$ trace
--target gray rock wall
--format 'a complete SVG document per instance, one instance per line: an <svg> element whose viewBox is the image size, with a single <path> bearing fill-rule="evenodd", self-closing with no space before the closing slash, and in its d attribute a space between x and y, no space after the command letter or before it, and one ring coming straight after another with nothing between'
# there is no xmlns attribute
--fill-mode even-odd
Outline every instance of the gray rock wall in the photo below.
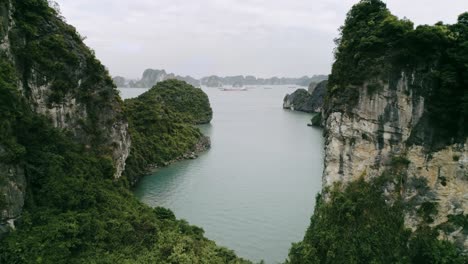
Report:
<svg viewBox="0 0 468 264"><path fill-rule="evenodd" d="M414 76L407 76L402 73L398 81L395 89L390 89L389 85L384 83L382 89L370 95L364 87L359 88L359 97L357 105L345 111L341 108L332 109L327 112L325 123L325 157L323 177L323 187L330 186L335 182L350 182L361 177L370 178L379 176L392 165L392 160L396 157L403 157L409 161L407 172L408 182L418 178L426 179L432 195L423 199L438 204L438 212L432 225L436 226L447 221L447 215L468 212L468 139L465 143L449 145L437 152L429 152L422 146L407 144L412 132L424 114L424 98L420 95L415 95L408 85L413 81ZM461 232L449 234L441 234L464 245L468 249L468 237ZM420 220L415 214L407 214L406 223L408 227L415 229ZM417 194L409 191L403 195L408 202Z"/></svg>

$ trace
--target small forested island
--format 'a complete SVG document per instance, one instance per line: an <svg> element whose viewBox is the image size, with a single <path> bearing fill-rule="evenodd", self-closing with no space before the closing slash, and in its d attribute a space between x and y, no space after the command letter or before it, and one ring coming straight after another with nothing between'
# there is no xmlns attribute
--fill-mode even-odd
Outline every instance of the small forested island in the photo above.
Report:
<svg viewBox="0 0 468 264"><path fill-rule="evenodd" d="M44 0L0 0L0 263L251 263L205 237L203 229L178 219L168 208L151 208L136 199L129 189L148 171L181 159L190 158L209 147L209 140L193 125L211 122L213 114L207 95L183 80L162 80L139 97L123 101L106 69L83 42L83 38ZM411 21L393 16L381 0L360 0L349 12L339 37L331 75L312 92L319 91L324 101L309 111L320 112L315 121L325 129L323 185L310 225L302 241L293 244L285 263L468 263L468 74L468 13L461 14L454 25L440 23L415 27ZM247 76L243 85L254 79Z"/></svg>
<svg viewBox="0 0 468 264"><path fill-rule="evenodd" d="M133 186L140 177L150 170L184 158L193 158L199 153L210 147L210 140L206 137L193 125L209 123L212 118L212 110L207 95L200 89L195 88L183 81L175 80L168 80L159 83L148 91L136 98L124 100L124 112L128 119L129 131L133 141L124 174Z"/></svg>
<svg viewBox="0 0 468 264"><path fill-rule="evenodd" d="M327 87L328 80L325 80L317 84L313 82L309 84L308 90L301 88L297 90L291 94L287 94L283 100L283 108L286 109L311 113L317 113L321 112L323 105Z"/></svg>

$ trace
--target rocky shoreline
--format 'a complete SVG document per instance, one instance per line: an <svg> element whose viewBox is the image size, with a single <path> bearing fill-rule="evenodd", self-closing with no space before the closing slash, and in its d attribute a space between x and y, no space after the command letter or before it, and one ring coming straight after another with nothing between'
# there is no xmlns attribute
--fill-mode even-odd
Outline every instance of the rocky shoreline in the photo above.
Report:
<svg viewBox="0 0 468 264"><path fill-rule="evenodd" d="M169 166L177 162L179 162L185 160L196 159L201 153L205 152L211 148L211 141L210 137L206 136L202 136L193 149L176 158L169 161L165 162L162 164L154 164L149 166L147 171L144 176L149 175L150 175L154 173L159 169Z"/></svg>

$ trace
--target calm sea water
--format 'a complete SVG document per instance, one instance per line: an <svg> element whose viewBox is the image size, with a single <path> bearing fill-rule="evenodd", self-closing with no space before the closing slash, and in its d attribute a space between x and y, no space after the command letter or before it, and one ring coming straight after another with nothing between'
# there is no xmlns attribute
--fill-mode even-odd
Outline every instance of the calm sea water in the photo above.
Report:
<svg viewBox="0 0 468 264"><path fill-rule="evenodd" d="M153 175L145 177L135 189L135 195L144 202L152 206L162 206L172 209L178 218L183 218L205 230L205 235L219 244L234 250L242 257L257 261L263 259L269 264L285 261L292 242L296 242L302 240L314 208L316 194L320 191L323 155L322 130L305 126L311 120L311 115L282 109L282 101L285 94L295 90L287 87L275 87L270 89L260 86L248 91L227 92L212 88L203 88L209 97L214 113L214 117L210 125L201 126L202 131L211 137L212 148L195 160L184 161L159 170ZM128 88L120 90L123 98L134 97L147 90Z"/></svg>

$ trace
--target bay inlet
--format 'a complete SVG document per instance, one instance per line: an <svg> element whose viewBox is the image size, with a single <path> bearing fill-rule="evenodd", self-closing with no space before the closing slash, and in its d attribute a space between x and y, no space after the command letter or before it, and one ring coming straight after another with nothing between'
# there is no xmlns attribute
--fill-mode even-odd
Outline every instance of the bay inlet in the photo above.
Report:
<svg viewBox="0 0 468 264"><path fill-rule="evenodd" d="M214 115L211 124L200 126L202 132L211 137L212 148L197 159L183 161L171 165L143 178L136 187L134 191L138 199L151 206L162 206L171 209L178 218L186 219L189 223L204 228L206 236L220 245L234 249L239 256L256 261L263 259L269 264L285 261L292 242L297 242L302 240L314 209L316 195L321 189L321 176L323 168L323 144L322 131L316 128L306 127L313 115L282 109L282 101L285 94L295 91L285 86L274 86L271 90L259 85L247 91L227 92L212 88L202 88L209 96ZM147 90L138 88L120 88L123 99L137 96Z"/></svg>

